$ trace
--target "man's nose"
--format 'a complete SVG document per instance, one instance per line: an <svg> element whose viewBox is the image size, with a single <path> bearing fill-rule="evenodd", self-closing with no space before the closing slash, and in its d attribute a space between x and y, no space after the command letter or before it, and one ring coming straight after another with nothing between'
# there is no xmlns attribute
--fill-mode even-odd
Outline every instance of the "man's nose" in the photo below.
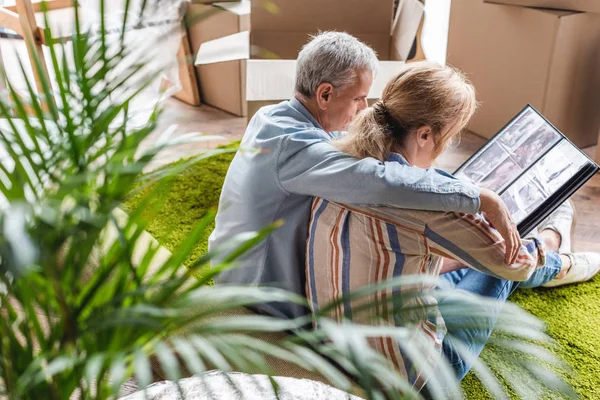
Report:
<svg viewBox="0 0 600 400"><path fill-rule="evenodd" d="M366 99L364 99L363 103L362 101L358 109L358 113L359 112L363 110L368 107L368 100Z"/></svg>

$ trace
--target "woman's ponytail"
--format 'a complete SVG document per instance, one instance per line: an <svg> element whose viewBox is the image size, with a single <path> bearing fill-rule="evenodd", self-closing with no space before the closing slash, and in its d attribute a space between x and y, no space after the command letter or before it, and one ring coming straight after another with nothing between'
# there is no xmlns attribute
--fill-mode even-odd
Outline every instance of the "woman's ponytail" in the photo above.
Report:
<svg viewBox="0 0 600 400"><path fill-rule="evenodd" d="M368 107L360 112L350 125L349 132L347 136L332 143L339 149L339 150L360 159L368 157L372 157L384 162L394 145L394 139L389 133L387 127L381 123L380 119L377 114L378 112L376 107Z"/></svg>

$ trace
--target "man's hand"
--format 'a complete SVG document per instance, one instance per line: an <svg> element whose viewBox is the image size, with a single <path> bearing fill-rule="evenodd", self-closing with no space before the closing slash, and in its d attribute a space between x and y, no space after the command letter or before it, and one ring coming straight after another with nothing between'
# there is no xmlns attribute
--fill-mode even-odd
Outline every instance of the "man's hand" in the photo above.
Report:
<svg viewBox="0 0 600 400"><path fill-rule="evenodd" d="M517 229L517 225L512 218L508 209L498 194L488 189L481 189L480 200L480 210L493 227L499 232L506 242L506 255L505 262L508 264L513 264L518 256L521 245L521 239Z"/></svg>

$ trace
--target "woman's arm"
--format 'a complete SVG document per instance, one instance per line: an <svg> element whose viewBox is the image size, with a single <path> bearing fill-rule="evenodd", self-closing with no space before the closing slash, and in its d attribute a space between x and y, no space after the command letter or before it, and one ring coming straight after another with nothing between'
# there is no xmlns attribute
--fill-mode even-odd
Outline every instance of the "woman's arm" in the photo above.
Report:
<svg viewBox="0 0 600 400"><path fill-rule="evenodd" d="M427 221L425 228L425 234L431 251L453 259L486 274L514 281L526 281L536 269L544 265L545 261L545 254L541 242L536 239L522 240L516 262L506 263L506 244L498 232L480 215L457 213L433 213Z"/></svg>

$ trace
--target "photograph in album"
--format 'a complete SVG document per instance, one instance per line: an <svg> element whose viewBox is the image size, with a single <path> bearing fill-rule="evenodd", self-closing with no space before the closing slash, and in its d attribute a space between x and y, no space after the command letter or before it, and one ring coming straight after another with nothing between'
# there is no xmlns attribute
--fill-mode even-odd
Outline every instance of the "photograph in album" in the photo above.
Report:
<svg viewBox="0 0 600 400"><path fill-rule="evenodd" d="M529 104L454 173L457 178L467 180L483 188L492 190L499 194L508 207L519 227L519 231L522 236L529 232L592 177L600 168L594 162L536 110Z"/></svg>

